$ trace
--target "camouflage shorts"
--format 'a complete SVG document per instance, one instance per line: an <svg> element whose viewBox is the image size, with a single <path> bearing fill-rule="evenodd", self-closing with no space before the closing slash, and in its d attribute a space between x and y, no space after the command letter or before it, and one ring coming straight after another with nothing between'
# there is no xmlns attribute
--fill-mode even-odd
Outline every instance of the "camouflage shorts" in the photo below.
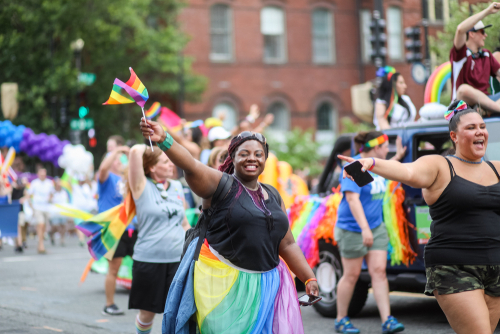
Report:
<svg viewBox="0 0 500 334"><path fill-rule="evenodd" d="M492 296L500 296L500 265L436 265L438 266L426 267L427 284L424 293L429 296L434 296L433 291L436 289L439 295L456 293L480 289L484 290L485 294Z"/></svg>

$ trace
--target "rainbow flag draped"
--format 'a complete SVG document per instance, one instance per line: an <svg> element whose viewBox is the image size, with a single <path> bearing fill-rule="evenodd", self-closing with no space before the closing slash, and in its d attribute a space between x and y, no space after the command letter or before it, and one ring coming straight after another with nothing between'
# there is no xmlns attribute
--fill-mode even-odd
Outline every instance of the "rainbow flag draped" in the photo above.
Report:
<svg viewBox="0 0 500 334"><path fill-rule="evenodd" d="M161 104L158 102L154 102L152 105L145 113L146 118L150 120L155 117L160 113L161 108Z"/></svg>
<svg viewBox="0 0 500 334"><path fill-rule="evenodd" d="M89 251L93 258L98 260L103 256L111 261L119 241L125 230L135 216L135 203L129 191L123 203L97 215L75 226L86 235L91 238L88 242Z"/></svg>
<svg viewBox="0 0 500 334"><path fill-rule="evenodd" d="M323 239L335 245L334 234L334 229L337 218L337 210L343 195L338 191L321 199L316 195L298 197L294 203L288 211L289 220L291 225L291 231L298 244L305 256L307 261L311 268L315 266L319 263L319 253L318 240ZM399 183L392 181L387 181L387 188L384 199L383 206L384 221L389 235L389 244L388 251L391 261L391 265L398 265L402 263L407 266L413 262L417 255L410 247L408 230L413 226L407 221L403 206L405 195L404 189L397 184Z"/></svg>
<svg viewBox="0 0 500 334"><path fill-rule="evenodd" d="M143 108L145 104L149 97L148 92L146 88L130 66L129 71L130 69L131 74L130 78L125 84L117 78L115 79L111 93L109 99L102 105L117 104L121 104L136 103Z"/></svg>

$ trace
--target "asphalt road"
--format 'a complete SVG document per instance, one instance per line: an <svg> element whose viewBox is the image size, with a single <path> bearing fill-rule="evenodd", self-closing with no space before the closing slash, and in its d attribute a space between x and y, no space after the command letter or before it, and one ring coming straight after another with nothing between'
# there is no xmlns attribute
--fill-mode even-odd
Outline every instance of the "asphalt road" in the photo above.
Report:
<svg viewBox="0 0 500 334"><path fill-rule="evenodd" d="M101 314L104 303L104 276L90 273L82 287L78 285L80 276L89 258L88 251L78 246L76 238L68 238L66 247L47 245L48 255L36 255L34 240L30 240L28 249L22 254L15 254L11 246L4 246L0 253L0 333L75 333L79 334L134 333L135 310L127 310L124 316L106 316ZM391 293L392 314L407 326L405 333L418 334L436 334L453 333L435 299L417 294ZM370 293L366 306L358 316L352 319L354 324L364 333L381 333L380 321L373 296ZM310 307L301 308L305 332L313 334L333 333L333 319L323 318ZM128 291L122 288L118 288L115 299L117 306L126 309L128 304ZM156 315L152 333L161 333L161 315Z"/></svg>

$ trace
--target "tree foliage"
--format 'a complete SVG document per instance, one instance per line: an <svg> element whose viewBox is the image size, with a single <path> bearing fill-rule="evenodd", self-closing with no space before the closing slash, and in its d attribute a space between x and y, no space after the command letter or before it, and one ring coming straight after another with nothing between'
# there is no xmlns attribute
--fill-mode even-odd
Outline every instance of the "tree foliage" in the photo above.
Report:
<svg viewBox="0 0 500 334"><path fill-rule="evenodd" d="M276 139L275 136L270 135L266 135L271 151L276 155L279 161L286 161L291 165L294 171L299 170L306 171L307 169L309 175L314 177L320 174L322 170L322 166L318 163L321 159L318 153L318 151L320 144L314 140L314 131L310 130L304 131L298 128L295 128L291 131L287 131L283 140Z"/></svg>
<svg viewBox="0 0 500 334"><path fill-rule="evenodd" d="M156 100L168 105L176 100L179 89L179 78L182 71L186 100L194 102L200 98L206 82L204 78L193 73L191 69L191 59L180 57L188 38L178 28L177 15L181 7L181 0L25 0L7 1L3 0L0 7L0 82L17 82L19 86L19 113L14 123L29 126L36 132L54 133L62 137L67 137L69 128L60 122L60 110L66 106L68 111L68 119L78 117L79 102L89 107L89 117L94 118L98 142L102 145L110 134L121 134L127 137L138 137L137 125L142 114L138 105L102 106L109 96L114 78L117 77L124 81L128 80L130 66L136 72L148 89L150 98L146 107ZM74 52L70 49L70 44L80 37L85 43L82 54L82 72L95 73L97 77L93 85L86 87L78 83Z"/></svg>

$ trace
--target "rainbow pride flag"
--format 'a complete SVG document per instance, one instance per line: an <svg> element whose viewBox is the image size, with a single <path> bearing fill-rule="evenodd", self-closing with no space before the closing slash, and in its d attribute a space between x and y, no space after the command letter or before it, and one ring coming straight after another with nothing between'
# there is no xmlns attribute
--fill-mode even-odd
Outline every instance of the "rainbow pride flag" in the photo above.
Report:
<svg viewBox="0 0 500 334"><path fill-rule="evenodd" d="M169 129L174 132L180 131L182 129L182 125L181 118L174 112L166 107L162 107L161 110L161 114L159 119L160 123L161 125L161 123Z"/></svg>
<svg viewBox="0 0 500 334"><path fill-rule="evenodd" d="M146 88L130 66L129 71L130 69L131 74L130 78L125 84L117 78L115 79L111 93L109 98L103 105L115 104L119 104L136 103L143 108L145 104L149 97L148 92Z"/></svg>
<svg viewBox="0 0 500 334"><path fill-rule="evenodd" d="M97 215L75 226L86 235L91 238L88 242L89 251L92 257L97 260L104 257L110 260L112 259L120 239L127 227L135 216L136 208L131 194L129 191L123 203Z"/></svg>
<svg viewBox="0 0 500 334"><path fill-rule="evenodd" d="M63 175L62 175L60 179L61 185L62 188L66 191L68 195L69 203L72 203L72 184L78 182L65 171Z"/></svg>
<svg viewBox="0 0 500 334"><path fill-rule="evenodd" d="M160 113L161 108L161 104L158 102L154 102L152 105L145 113L146 118L150 120L155 117Z"/></svg>

